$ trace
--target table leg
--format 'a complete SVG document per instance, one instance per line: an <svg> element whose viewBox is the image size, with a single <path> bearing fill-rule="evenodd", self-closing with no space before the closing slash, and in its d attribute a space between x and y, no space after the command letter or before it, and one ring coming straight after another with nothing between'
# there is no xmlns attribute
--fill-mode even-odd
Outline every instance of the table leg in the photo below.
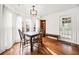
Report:
<svg viewBox="0 0 79 59"><path fill-rule="evenodd" d="M33 47L32 42L32 38L31 36L30 43L31 49L30 47L32 53L33 51Z"/></svg>

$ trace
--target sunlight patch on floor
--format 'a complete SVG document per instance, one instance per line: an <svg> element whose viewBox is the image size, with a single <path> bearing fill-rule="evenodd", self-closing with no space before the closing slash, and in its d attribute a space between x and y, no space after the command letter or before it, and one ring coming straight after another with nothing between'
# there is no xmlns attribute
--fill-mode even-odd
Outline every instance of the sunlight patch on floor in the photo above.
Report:
<svg viewBox="0 0 79 59"><path fill-rule="evenodd" d="M58 55L56 53L51 50L47 47L46 48L51 54L56 55Z"/></svg>

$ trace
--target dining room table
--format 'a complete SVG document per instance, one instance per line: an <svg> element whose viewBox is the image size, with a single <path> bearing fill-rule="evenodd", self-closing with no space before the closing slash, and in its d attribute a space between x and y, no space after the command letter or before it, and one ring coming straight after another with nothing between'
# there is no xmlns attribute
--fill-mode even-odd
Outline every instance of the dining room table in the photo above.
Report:
<svg viewBox="0 0 79 59"><path fill-rule="evenodd" d="M33 43L32 45L33 41L32 43L34 37L38 36L40 34L37 32L24 32L24 35L30 38L30 51L33 52Z"/></svg>

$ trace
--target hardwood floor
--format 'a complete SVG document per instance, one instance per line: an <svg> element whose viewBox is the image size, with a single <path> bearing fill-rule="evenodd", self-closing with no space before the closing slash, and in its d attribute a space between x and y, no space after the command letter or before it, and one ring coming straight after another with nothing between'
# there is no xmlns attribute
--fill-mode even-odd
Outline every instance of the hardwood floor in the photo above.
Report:
<svg viewBox="0 0 79 59"><path fill-rule="evenodd" d="M52 39L47 37L46 36L43 40L43 42L45 46L46 47L47 47L52 51L51 54L53 52L58 55L79 55L79 46L75 46L66 44L57 40ZM44 42L45 42L46 43L44 43Z"/></svg>
<svg viewBox="0 0 79 59"><path fill-rule="evenodd" d="M34 47L33 52L30 52L30 46L25 48L23 52L23 54L21 54L20 49L20 44L18 43L16 44L14 44L13 47L0 54L1 55L51 55L51 53L44 47L41 48L39 52L36 51L38 51L34 46L33 49Z"/></svg>
<svg viewBox="0 0 79 59"><path fill-rule="evenodd" d="M38 54L37 49L34 49L34 52L32 53L28 50L30 50L29 47L25 49L24 54L25 55L53 55L51 54L56 55L79 55L79 46L74 46L66 44L57 40L52 39L47 37L43 37L43 41L44 47L41 48L39 53ZM20 48L19 43L14 45L13 46L11 49L9 49L1 54L2 55L20 55Z"/></svg>

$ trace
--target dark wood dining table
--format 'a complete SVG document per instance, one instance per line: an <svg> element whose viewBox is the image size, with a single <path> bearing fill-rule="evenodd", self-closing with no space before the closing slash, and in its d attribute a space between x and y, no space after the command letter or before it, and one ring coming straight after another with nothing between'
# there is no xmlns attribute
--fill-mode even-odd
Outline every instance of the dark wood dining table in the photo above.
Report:
<svg viewBox="0 0 79 59"><path fill-rule="evenodd" d="M24 32L24 35L29 37L30 39L30 44L31 48L30 46L30 51L33 52L33 46L32 42L33 40L32 39L36 36L40 34L36 32Z"/></svg>

